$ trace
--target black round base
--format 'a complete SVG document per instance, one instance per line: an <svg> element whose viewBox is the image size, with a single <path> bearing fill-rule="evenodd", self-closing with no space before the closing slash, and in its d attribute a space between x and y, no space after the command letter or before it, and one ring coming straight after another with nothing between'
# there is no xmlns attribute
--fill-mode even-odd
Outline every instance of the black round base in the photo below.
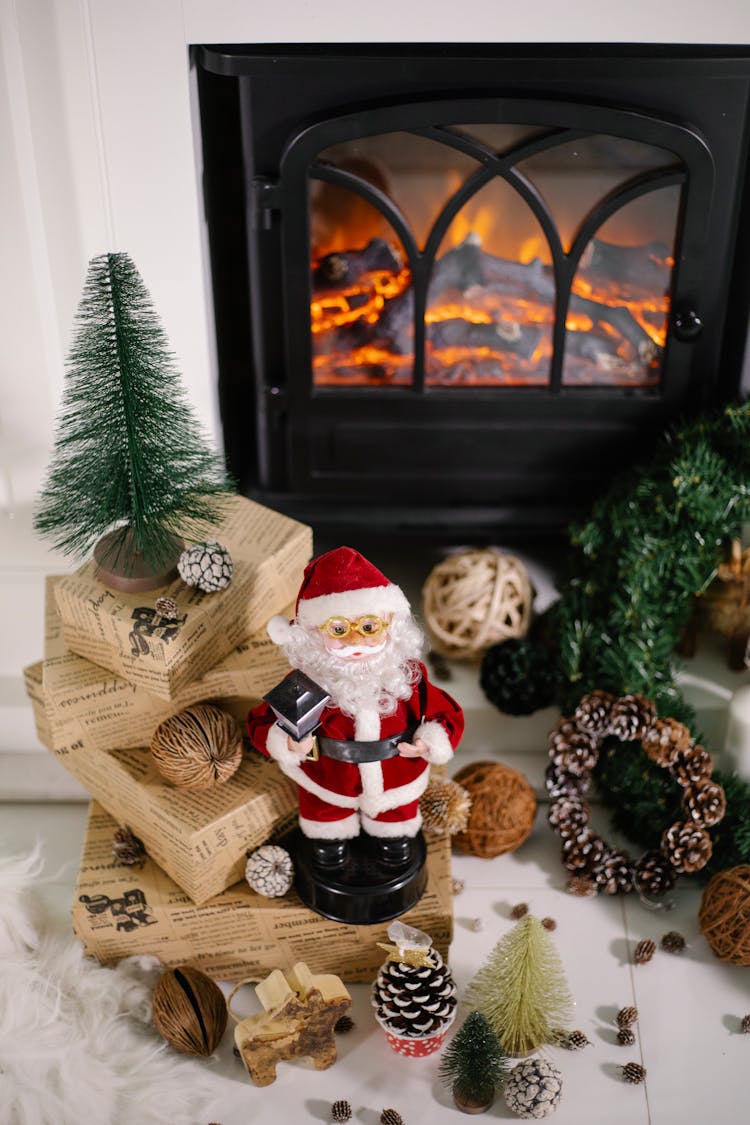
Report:
<svg viewBox="0 0 750 1125"><path fill-rule="evenodd" d="M426 847L421 833L411 840L409 860L405 868L394 873L379 862L377 840L364 834L349 841L349 856L345 865L334 872L323 872L313 864L311 841L304 836L298 828L279 841L292 855L295 872L295 888L304 904L324 917L340 922L356 925L370 925L396 918L416 905L425 890L427 882Z"/></svg>

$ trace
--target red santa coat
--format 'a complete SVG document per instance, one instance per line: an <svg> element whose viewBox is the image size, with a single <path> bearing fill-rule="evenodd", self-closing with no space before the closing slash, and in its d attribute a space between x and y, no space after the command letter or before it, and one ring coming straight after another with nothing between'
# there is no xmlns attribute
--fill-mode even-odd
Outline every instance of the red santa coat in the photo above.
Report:
<svg viewBox="0 0 750 1125"><path fill-rule="evenodd" d="M417 726L408 741L423 740L429 751L428 759L396 756L377 762L357 764L339 761L321 754L317 761L303 760L287 748L287 735L276 723L274 714L266 703L250 711L248 729L252 745L265 756L276 760L285 774L299 785L300 825L305 834L314 838L349 838L358 834L361 826L373 836L414 836L421 825L418 802L427 785L430 764L442 764L450 760L463 732L464 723L461 709L453 698L429 682L424 666L420 665L423 682L415 686L408 700L400 701L393 715L380 716L375 709L364 711L353 719L334 707L325 709L317 734L339 740L357 739L371 741L388 738Z"/></svg>

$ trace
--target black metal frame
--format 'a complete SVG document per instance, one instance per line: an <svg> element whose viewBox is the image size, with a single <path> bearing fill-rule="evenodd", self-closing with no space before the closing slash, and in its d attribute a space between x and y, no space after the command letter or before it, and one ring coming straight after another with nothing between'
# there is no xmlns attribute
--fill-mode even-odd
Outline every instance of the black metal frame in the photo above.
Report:
<svg viewBox="0 0 750 1125"><path fill-rule="evenodd" d="M330 63L333 75L369 70L374 59L323 52L317 65L285 48L284 59L252 49L201 48L202 64L214 72L239 74L237 120L244 150L246 218L251 307L254 396L243 393L257 420L258 440L250 472L240 474L247 491L311 520L368 521L388 526L501 524L543 526L562 522L601 485L602 477L642 453L670 418L701 409L736 389L739 373L728 375L718 364L724 333L713 324L708 337L680 331L673 318L658 392L561 384L566 305L581 252L603 221L632 198L671 184L683 184L671 305L673 315L708 308L728 287L726 276L706 276L717 257L727 266L737 230L747 239L747 225L737 226L746 153L723 152L721 136L702 136L701 121L687 123L674 113L674 81L685 82L685 61L628 60L624 74L640 70L647 78L640 98L653 108L592 99L598 86L611 97L601 59L555 60L545 80L530 83L516 59L505 66L512 87L515 76L521 97L476 89L475 62L460 68L449 96L413 96L414 82L404 82L404 92L367 102L335 103L335 81L316 109L292 122L283 115L261 131L256 106L263 81L282 66L296 81ZM552 371L548 387L426 387L424 379L424 306L431 263L451 219L473 193L499 174L525 197L550 243L557 294ZM308 176L347 186L380 210L401 237L410 264L415 302L415 373L411 387L315 388L311 372ZM421 253L402 215L380 191L349 173L320 163L317 155L334 143L395 130L417 133L469 153L483 165L446 205ZM606 197L590 213L566 254L545 204L515 166L533 153L596 132L637 140L674 153L674 166L636 176ZM499 155L455 129L466 122L521 122L547 131ZM713 187L718 149L718 190L726 195L726 166L733 160L740 172L719 252L707 239L716 240L718 202ZM745 60L729 59L724 68L730 82L748 92L750 68ZM418 442L430 443L432 459L426 471L408 449ZM739 317L746 325L748 285L735 284L739 296ZM707 80L706 60L689 60L696 74ZM746 144L747 121L734 126L738 143ZM519 464L503 462L505 447ZM378 450L385 447L386 455L373 467ZM655 82L662 97L648 91ZM430 63L422 86L429 86Z"/></svg>

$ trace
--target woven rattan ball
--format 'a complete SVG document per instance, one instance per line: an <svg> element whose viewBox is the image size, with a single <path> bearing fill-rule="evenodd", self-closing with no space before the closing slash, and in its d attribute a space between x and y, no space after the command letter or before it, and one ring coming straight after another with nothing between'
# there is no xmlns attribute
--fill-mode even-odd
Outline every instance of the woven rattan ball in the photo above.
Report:
<svg viewBox="0 0 750 1125"><path fill-rule="evenodd" d="M211 704L200 703L185 709L161 723L152 737L151 752L155 765L161 776L178 788L195 791L209 789L228 781L239 767L243 751L242 731L232 715Z"/></svg>
<svg viewBox="0 0 750 1125"><path fill-rule="evenodd" d="M740 865L720 872L713 876L703 893L699 914L700 929L716 956L724 961L745 966L750 965L750 865Z"/></svg>
<svg viewBox="0 0 750 1125"><path fill-rule="evenodd" d="M491 858L517 849L528 838L533 826L537 805L534 792L523 774L503 764L484 761L468 765L456 774L454 780L468 792L472 801L468 824L465 831L455 834L452 839L457 848L483 858Z"/></svg>
<svg viewBox="0 0 750 1125"><path fill-rule="evenodd" d="M492 645L511 638L519 638L525 635L530 624L533 591L525 566L516 558L493 549L462 551L448 557L431 571L423 588L423 615L435 650L448 657L471 660L478 657Z"/></svg>

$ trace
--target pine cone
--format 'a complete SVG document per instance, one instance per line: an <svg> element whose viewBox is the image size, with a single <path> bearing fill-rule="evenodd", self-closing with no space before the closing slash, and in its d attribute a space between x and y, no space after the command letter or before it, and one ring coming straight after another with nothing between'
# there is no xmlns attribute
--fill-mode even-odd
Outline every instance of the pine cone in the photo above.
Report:
<svg viewBox="0 0 750 1125"><path fill-rule="evenodd" d="M652 726L645 734L642 740L643 749L651 760L661 767L667 767L671 765L676 754L687 749L692 741L690 732L686 726L673 719L669 718L664 720L657 719Z"/></svg>
<svg viewBox="0 0 750 1125"><path fill-rule="evenodd" d="M578 1030L574 1030L569 1032L560 1032L555 1039L555 1043L562 1048L569 1050L578 1050L590 1045L590 1041L582 1031Z"/></svg>
<svg viewBox="0 0 750 1125"><path fill-rule="evenodd" d="M382 1110L380 1117L380 1125L405 1125L401 1116L394 1108L386 1108Z"/></svg>
<svg viewBox="0 0 750 1125"><path fill-rule="evenodd" d="M355 1026L353 1019L348 1015L344 1013L338 1020L334 1026L334 1030L335 1034L348 1034Z"/></svg>
<svg viewBox="0 0 750 1125"><path fill-rule="evenodd" d="M605 844L601 837L587 828L576 835L572 835L563 840L562 855L562 863L569 871L593 874L603 858L605 851Z"/></svg>
<svg viewBox="0 0 750 1125"><path fill-rule="evenodd" d="M562 772L566 772L578 777L589 775L599 757L596 742L589 734L579 730L570 719L563 719L549 738L549 753L551 762Z"/></svg>
<svg viewBox="0 0 750 1125"><path fill-rule="evenodd" d="M546 917L541 920L541 924L545 930L549 932L553 932L557 927L557 922L552 917Z"/></svg>
<svg viewBox="0 0 750 1125"><path fill-rule="evenodd" d="M629 1062L623 1066L622 1071L624 1080L630 1083L637 1084L641 1083L645 1080L647 1072L643 1066L635 1062Z"/></svg>
<svg viewBox="0 0 750 1125"><path fill-rule="evenodd" d="M337 1123L350 1121L352 1117L352 1109L351 1104L346 1100L342 1099L334 1102L331 1107L331 1121Z"/></svg>
<svg viewBox="0 0 750 1125"><path fill-rule="evenodd" d="M636 1007L632 1006L625 1006L617 1013L616 1021L619 1028L629 1028L638 1021L638 1011Z"/></svg>
<svg viewBox="0 0 750 1125"><path fill-rule="evenodd" d="M158 614L166 621L176 621L179 616L179 608L175 599L167 596L163 596L156 599L154 606Z"/></svg>
<svg viewBox="0 0 750 1125"><path fill-rule="evenodd" d="M645 964L651 960L656 950L656 945L654 941L650 939L644 939L637 943L634 953L634 960L636 964Z"/></svg>
<svg viewBox="0 0 750 1125"><path fill-rule="evenodd" d="M525 903L518 903L510 910L510 917L514 920L519 920L524 917L525 917L528 912L528 905Z"/></svg>
<svg viewBox="0 0 750 1125"><path fill-rule="evenodd" d="M594 877L600 890L609 895L629 892L633 889L634 869L633 861L626 855L613 848L607 851L594 872Z"/></svg>
<svg viewBox="0 0 750 1125"><path fill-rule="evenodd" d="M372 991L372 1002L378 1017L389 1031L399 1036L408 1038L426 1036L442 1030L450 1019L456 1006L456 988L450 972L438 951L432 947L429 954L434 965L412 966L399 961L388 960L382 965Z"/></svg>
<svg viewBox="0 0 750 1125"><path fill-rule="evenodd" d="M601 738L608 730L611 710L614 698L610 692L596 690L582 697L574 714L574 721L579 729L597 739Z"/></svg>
<svg viewBox="0 0 750 1125"><path fill-rule="evenodd" d="M617 1036L617 1041L620 1046L632 1046L635 1042L635 1035L631 1029L626 1027L618 1029Z"/></svg>
<svg viewBox="0 0 750 1125"><path fill-rule="evenodd" d="M684 937L678 931L670 931L662 936L660 943L661 947L664 951L675 954L682 953L686 947L686 942Z"/></svg>
<svg viewBox="0 0 750 1125"><path fill-rule="evenodd" d="M692 744L685 749L676 753L670 766L670 772L673 778L683 787L687 787L693 784L709 779L713 769L713 759L701 744Z"/></svg>
<svg viewBox="0 0 750 1125"><path fill-rule="evenodd" d="M665 894L672 888L676 879L676 872L667 859L663 852L658 850L652 850L645 853L636 863L634 875L634 885L639 894L655 898Z"/></svg>
<svg viewBox="0 0 750 1125"><path fill-rule="evenodd" d="M750 1033L750 1015L747 1015L742 1018L741 1025L741 1031L746 1034Z"/></svg>
<svg viewBox="0 0 750 1125"><path fill-rule="evenodd" d="M123 826L116 829L113 836L112 848L113 854L118 863L130 866L143 866L147 858L143 842L131 832L127 827Z"/></svg>
<svg viewBox="0 0 750 1125"><path fill-rule="evenodd" d="M596 882L592 879L587 878L583 876L573 876L566 882L566 891L571 894L581 897L594 897L598 892L598 888Z"/></svg>
<svg viewBox="0 0 750 1125"><path fill-rule="evenodd" d="M641 741L654 723L656 715L653 703L642 695L630 694L622 697L614 702L611 708L608 733L623 741Z"/></svg>
<svg viewBox="0 0 750 1125"><path fill-rule="evenodd" d="M667 858L678 873L690 873L702 869L711 857L713 847L707 830L682 822L676 822L665 831L662 837L661 846Z"/></svg>
<svg viewBox="0 0 750 1125"><path fill-rule="evenodd" d="M468 824L472 801L469 792L456 782L449 778L431 778L419 803L425 834L433 836L452 835L465 830Z"/></svg>
<svg viewBox="0 0 750 1125"><path fill-rule="evenodd" d="M570 773L558 767L554 763L550 763L545 772L545 784L550 800L556 800L562 797L581 797L589 790L591 783L591 777L589 773L581 776Z"/></svg>
<svg viewBox="0 0 750 1125"><path fill-rule="evenodd" d="M712 827L721 821L726 811L726 798L723 788L712 781L702 781L686 787L683 797L682 804L683 811L689 815L695 823L707 827Z"/></svg>
<svg viewBox="0 0 750 1125"><path fill-rule="evenodd" d="M590 808L587 803L576 797L567 798L563 797L550 803L548 810L548 820L551 826L564 839L572 835L577 835L582 830L588 826L590 818Z"/></svg>

